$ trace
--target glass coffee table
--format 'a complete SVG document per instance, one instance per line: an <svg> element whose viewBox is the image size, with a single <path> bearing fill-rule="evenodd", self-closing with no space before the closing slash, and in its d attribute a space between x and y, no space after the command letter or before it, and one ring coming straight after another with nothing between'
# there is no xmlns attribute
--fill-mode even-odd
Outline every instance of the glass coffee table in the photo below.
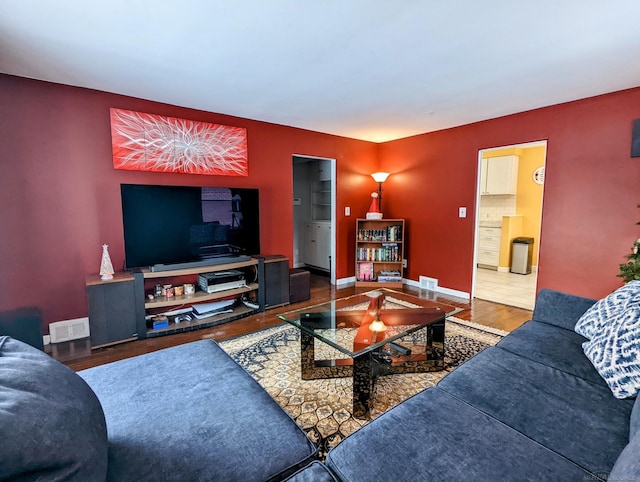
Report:
<svg viewBox="0 0 640 482"><path fill-rule="evenodd" d="M378 377L391 374L437 371L444 369L445 319L463 310L453 306L412 296L393 290L384 288L277 315L283 320L299 328L301 333L301 375L304 380L341 377L353 377L353 416L359 418L369 418L375 382Z"/></svg>

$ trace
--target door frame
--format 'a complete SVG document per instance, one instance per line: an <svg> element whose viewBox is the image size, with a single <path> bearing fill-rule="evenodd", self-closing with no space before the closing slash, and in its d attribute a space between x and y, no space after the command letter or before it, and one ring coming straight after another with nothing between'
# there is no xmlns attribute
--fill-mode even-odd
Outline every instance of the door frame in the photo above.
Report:
<svg viewBox="0 0 640 482"><path fill-rule="evenodd" d="M320 160L329 161L330 169L331 200L330 213L331 238L330 247L330 283L335 286L336 282L336 239L337 239L336 224L336 159L305 154L300 154L294 153L292 156L292 166L294 157L306 159L310 162ZM293 228L295 234L295 217L293 220L294 225Z"/></svg>
<svg viewBox="0 0 640 482"><path fill-rule="evenodd" d="M472 273L472 280L471 299L473 300L476 294L478 253L479 239L480 209L481 193L481 171L483 154L490 151L514 148L527 148L545 146L545 172L546 168L548 147L548 141L545 139L537 141L480 149L478 150L477 167L475 214L474 223L474 239ZM540 258L539 253L541 244L542 222L542 218L540 224L541 225L540 234L537 245L537 253L538 267L540 263ZM542 203L544 204L544 185L543 187ZM536 283L537 281L538 273L536 268ZM541 205L541 214L543 207Z"/></svg>

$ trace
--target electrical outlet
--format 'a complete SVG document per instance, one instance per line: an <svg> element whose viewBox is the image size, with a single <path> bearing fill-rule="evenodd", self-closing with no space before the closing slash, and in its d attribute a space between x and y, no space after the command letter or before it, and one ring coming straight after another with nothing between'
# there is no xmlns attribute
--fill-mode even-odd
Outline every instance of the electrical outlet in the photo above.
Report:
<svg viewBox="0 0 640 482"><path fill-rule="evenodd" d="M407 259L403 259L402 262L402 264L403 268L407 268Z"/></svg>
<svg viewBox="0 0 640 482"><path fill-rule="evenodd" d="M459 218L466 218L467 212L467 211L466 207L459 207Z"/></svg>

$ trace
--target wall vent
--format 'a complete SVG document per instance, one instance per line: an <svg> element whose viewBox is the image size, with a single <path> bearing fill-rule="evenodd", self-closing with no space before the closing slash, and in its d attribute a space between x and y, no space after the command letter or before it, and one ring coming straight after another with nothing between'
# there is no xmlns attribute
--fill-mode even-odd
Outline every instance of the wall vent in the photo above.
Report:
<svg viewBox="0 0 640 482"><path fill-rule="evenodd" d="M420 288L432 291L437 291L438 289L438 281L437 279L424 276L420 276L419 279Z"/></svg>
<svg viewBox="0 0 640 482"><path fill-rule="evenodd" d="M89 321L87 317L51 323L49 324L49 328L51 340L51 343L57 343L89 337L90 333L89 325Z"/></svg>

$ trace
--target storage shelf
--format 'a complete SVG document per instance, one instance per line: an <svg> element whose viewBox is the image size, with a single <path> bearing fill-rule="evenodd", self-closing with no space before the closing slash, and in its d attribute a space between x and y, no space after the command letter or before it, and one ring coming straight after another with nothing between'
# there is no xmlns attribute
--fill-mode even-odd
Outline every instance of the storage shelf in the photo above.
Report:
<svg viewBox="0 0 640 482"><path fill-rule="evenodd" d="M202 291L197 291L191 295L184 295L169 297L160 297L145 303L145 309L161 308L179 305L199 303L207 301L225 298L238 295L244 293L257 290L259 286L256 282L243 287L209 293Z"/></svg>
<svg viewBox="0 0 640 482"><path fill-rule="evenodd" d="M161 271L153 271L145 269L135 273L138 294L140 301L140 312L137 318L138 334L140 338L152 337L188 331L229 322L256 312L264 310L263 291L259 258L249 258L241 261ZM170 282L174 278L189 276L194 279L190 282L198 286L196 278L199 274L226 271L228 270L239 270L244 272L248 285L211 293L200 290L190 295L185 294L171 297L160 297L149 300L145 291L149 288L147 281L154 280L161 285L165 279ZM147 325L147 315L158 314L171 308L186 307L196 304L217 300L236 298L232 312L222 313L199 320L177 322L169 316L170 323L168 327L153 329ZM258 303L259 309L250 308L241 303L240 299L244 295Z"/></svg>
<svg viewBox="0 0 640 482"><path fill-rule="evenodd" d="M195 274L235 269L252 266L257 266L258 262L255 258L250 260L228 263L217 265L211 265L192 268L162 271L151 271L148 269L141 270L142 274L145 279L162 278Z"/></svg>
<svg viewBox="0 0 640 482"><path fill-rule="evenodd" d="M394 244L399 245L403 243L400 241L376 241L370 240L372 241L366 240L358 240L357 243L360 244L379 244L377 245L383 244L387 245Z"/></svg>
<svg viewBox="0 0 640 482"><path fill-rule="evenodd" d="M378 287L399 288L403 288L403 282L389 282L367 281L356 281L355 287Z"/></svg>
<svg viewBox="0 0 640 482"><path fill-rule="evenodd" d="M284 264L285 280L287 301L289 284L288 267L288 259L280 256L259 256L234 262L161 271L153 271L147 269L115 274L113 280L102 280L96 275L88 277L86 283L89 302L89 318L92 348L137 339L167 335L209 327L236 320L263 311L268 300L273 304L282 302L279 290L272 289L266 294L265 264ZM195 278L202 273L226 271L236 269L243 271L247 282L247 286L210 293L203 291L197 291L193 294L170 297L159 297L149 300L147 292L153 292L153 284L177 283L173 278L191 277L188 282L197 285ZM175 323L173 316L168 316L170 323L168 327L153 329L147 323L147 319L157 314L181 307L215 300L236 298L231 311L199 319ZM257 303L258 308L252 308L245 305L240 300L245 297Z"/></svg>
<svg viewBox="0 0 640 482"><path fill-rule="evenodd" d="M379 276L380 271L397 271L401 279L403 275L404 245L403 240L406 236L404 219L385 219L379 220L357 219L356 224L356 252L355 272L356 278L355 287L373 288L377 287L400 288L404 285L401 281L383 281L371 280L368 278ZM386 257L394 259L360 259L368 255L372 257L376 256L380 258ZM387 238L385 239L360 239L366 237ZM371 265L371 269L364 267L365 263ZM360 275L363 279L359 279Z"/></svg>
<svg viewBox="0 0 640 482"><path fill-rule="evenodd" d="M356 260L357 263L364 263L383 264L387 264L402 265L402 261L381 261L363 260Z"/></svg>
<svg viewBox="0 0 640 482"><path fill-rule="evenodd" d="M243 305L235 306L232 313L223 313L199 320L187 321L179 323L172 323L166 327L155 329L147 329L147 337L154 337L189 331L213 326L235 320L258 312L260 310L250 308Z"/></svg>

